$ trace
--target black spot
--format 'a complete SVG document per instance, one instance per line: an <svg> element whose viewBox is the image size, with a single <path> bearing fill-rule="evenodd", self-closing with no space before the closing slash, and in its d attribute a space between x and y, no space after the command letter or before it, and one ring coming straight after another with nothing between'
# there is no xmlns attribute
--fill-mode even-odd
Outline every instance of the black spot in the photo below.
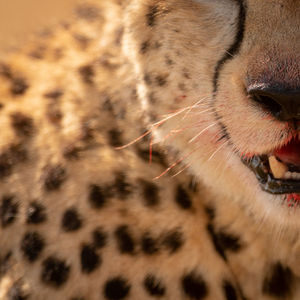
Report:
<svg viewBox="0 0 300 300"><path fill-rule="evenodd" d="M192 201L187 191L180 185L177 186L177 187L175 199L176 203L183 209L190 209L192 206Z"/></svg>
<svg viewBox="0 0 300 300"><path fill-rule="evenodd" d="M106 245L107 239L107 234L100 228L96 228L92 233L93 241L93 245L94 247L99 249L104 247Z"/></svg>
<svg viewBox="0 0 300 300"><path fill-rule="evenodd" d="M103 97L104 100L103 101L102 109L110 113L114 116L115 116L114 107L112 103L112 101L109 96L105 94Z"/></svg>
<svg viewBox="0 0 300 300"><path fill-rule="evenodd" d="M163 244L169 249L170 253L174 253L181 248L184 242L183 235L180 231L176 230L175 230L166 234L163 240Z"/></svg>
<svg viewBox="0 0 300 300"><path fill-rule="evenodd" d="M13 168L16 163L25 161L27 157L26 151L19 146L18 145L16 146L12 146L7 150L0 154L0 179L8 176L12 174Z"/></svg>
<svg viewBox="0 0 300 300"><path fill-rule="evenodd" d="M148 13L146 15L147 22L148 26L152 27L153 26L155 25L156 17L158 13L159 10L157 6L153 5L155 6L150 6L148 9Z"/></svg>
<svg viewBox="0 0 300 300"><path fill-rule="evenodd" d="M46 115L50 122L54 124L54 125L58 125L60 122L63 116L63 115L56 103L52 102L53 103L49 103L47 107Z"/></svg>
<svg viewBox="0 0 300 300"><path fill-rule="evenodd" d="M29 232L24 235L24 236L21 242L21 249L25 257L31 262L32 262L36 261L41 253L45 246L44 240L40 235L39 233L35 232Z"/></svg>
<svg viewBox="0 0 300 300"><path fill-rule="evenodd" d="M141 179L139 181L139 185L141 186L142 190L142 194L144 198L145 202L146 205L152 207L158 205L160 201L159 192L159 188L154 183Z"/></svg>
<svg viewBox="0 0 300 300"><path fill-rule="evenodd" d="M210 222L207 226L207 229L211 237L216 250L226 261L226 256L225 251L228 250L234 252L235 252L239 251L242 247L239 238L231 234L225 233L227 232L221 231L215 232L215 230L212 224Z"/></svg>
<svg viewBox="0 0 300 300"><path fill-rule="evenodd" d="M23 95L25 93L29 86L24 78L18 77L16 77L11 79L11 86L10 90L13 95Z"/></svg>
<svg viewBox="0 0 300 300"><path fill-rule="evenodd" d="M32 136L33 132L34 132L34 128L32 119L28 117L21 113L18 112L16 113L11 114L11 123L16 132L19 136L23 136L27 137Z"/></svg>
<svg viewBox="0 0 300 300"><path fill-rule="evenodd" d="M8 271L9 270L11 269L11 263L10 259L12 258L12 252L10 251L8 252L4 255L5 256L0 257L0 277L4 277L2 276L5 275Z"/></svg>
<svg viewBox="0 0 300 300"><path fill-rule="evenodd" d="M118 194L121 199L125 199L130 195L132 191L132 187L131 186L126 180L124 173L120 172L119 171L116 175L114 186Z"/></svg>
<svg viewBox="0 0 300 300"><path fill-rule="evenodd" d="M129 254L134 254L135 246L134 240L133 239L129 231L128 226L124 225L120 225L115 231L115 235L118 245L119 251L124 254L126 253Z"/></svg>
<svg viewBox="0 0 300 300"><path fill-rule="evenodd" d="M207 214L210 221L214 220L215 216L215 209L209 206L206 206L205 209L206 214Z"/></svg>
<svg viewBox="0 0 300 300"><path fill-rule="evenodd" d="M155 163L161 164L162 166L166 167L167 165L165 156L160 152L152 149L152 162ZM149 162L149 149L143 149L139 147L137 147L137 152L138 156L146 162Z"/></svg>
<svg viewBox="0 0 300 300"><path fill-rule="evenodd" d="M236 300L238 299L236 291L232 284L229 281L225 280L224 279L223 285L223 289L226 300Z"/></svg>
<svg viewBox="0 0 300 300"><path fill-rule="evenodd" d="M29 297L29 293L25 290L24 285L21 281L16 281L9 290L7 296L8 296L7 300L27 300Z"/></svg>
<svg viewBox="0 0 300 300"><path fill-rule="evenodd" d="M63 93L64 92L60 89L58 88L56 89L55 89L45 93L43 96L46 98L52 99L56 100L62 97Z"/></svg>
<svg viewBox="0 0 300 300"><path fill-rule="evenodd" d="M280 263L278 262L270 268L270 269L263 282L263 291L264 293L277 298L284 298L291 294L291 288L293 284L293 278L291 270L287 267L285 267Z"/></svg>
<svg viewBox="0 0 300 300"><path fill-rule="evenodd" d="M151 75L149 73L145 73L143 78L145 83L149 86L153 83L152 82ZM148 157L149 159L149 154Z"/></svg>
<svg viewBox="0 0 300 300"><path fill-rule="evenodd" d="M40 45L28 53L28 55L30 58L39 59L39 60L43 59L46 53L47 48L45 46L41 45Z"/></svg>
<svg viewBox="0 0 300 300"><path fill-rule="evenodd" d="M239 251L241 249L241 245L238 237L235 236L231 234L224 232L221 231L217 233L217 238L219 243L223 249L228 250L235 252Z"/></svg>
<svg viewBox="0 0 300 300"><path fill-rule="evenodd" d="M114 147L119 147L123 145L122 138L122 132L116 129L111 129L113 130L108 131L108 136L110 145Z"/></svg>
<svg viewBox="0 0 300 300"><path fill-rule="evenodd" d="M78 71L84 83L88 84L92 84L93 82L94 74L95 76L94 70L92 65L84 65L86 66L81 66Z"/></svg>
<svg viewBox="0 0 300 300"><path fill-rule="evenodd" d="M86 122L85 121L82 125L81 129L80 140L87 142L93 139L93 128L91 128L91 126Z"/></svg>
<svg viewBox="0 0 300 300"><path fill-rule="evenodd" d="M175 62L171 59L170 58L169 56L165 56L165 61L168 66L172 66L174 63Z"/></svg>
<svg viewBox="0 0 300 300"><path fill-rule="evenodd" d="M82 150L81 147L77 146L73 144L66 146L63 151L63 155L66 159L71 160L75 160L79 158L79 155Z"/></svg>
<svg viewBox="0 0 300 300"><path fill-rule="evenodd" d="M19 144L15 144L17 145L12 145L9 149L10 159L15 163L23 162L27 160L28 156L26 150Z"/></svg>
<svg viewBox="0 0 300 300"><path fill-rule="evenodd" d="M100 257L96 252L94 247L90 245L83 245L81 250L80 257L81 265L81 269L83 273L90 273L100 266L101 262L102 262Z"/></svg>
<svg viewBox="0 0 300 300"><path fill-rule="evenodd" d="M70 266L65 263L66 262L58 258L51 256L49 257L43 261L42 265L42 269L41 278L42 282L48 285L55 287L59 287L61 286L68 280L70 272Z"/></svg>
<svg viewBox="0 0 300 300"><path fill-rule="evenodd" d="M182 74L184 78L189 79L191 79L191 76L189 71L185 68L184 67L182 71L183 73Z"/></svg>
<svg viewBox="0 0 300 300"><path fill-rule="evenodd" d="M226 260L226 258L224 250L218 239L218 237L215 231L214 227L210 222L207 226L207 230L211 238L216 251L217 251L224 260Z"/></svg>
<svg viewBox="0 0 300 300"><path fill-rule="evenodd" d="M78 43L81 49L84 50L88 47L91 41L92 40L88 37L82 34L77 34L76 32L73 36L73 37Z"/></svg>
<svg viewBox="0 0 300 300"><path fill-rule="evenodd" d="M148 41L146 41L142 43L140 49L141 54L145 54L148 50L150 46L150 42Z"/></svg>
<svg viewBox="0 0 300 300"><path fill-rule="evenodd" d="M201 276L192 272L182 277L182 281L181 281L184 293L192 299L196 299L199 300L204 298L208 293L208 289L206 284Z"/></svg>
<svg viewBox="0 0 300 300"><path fill-rule="evenodd" d="M111 300L115 300L124 299L129 293L131 288L127 281L121 277L115 277L107 281L104 287L104 294L107 299Z"/></svg>
<svg viewBox="0 0 300 300"><path fill-rule="evenodd" d="M152 296L154 296L159 297L164 296L166 288L165 287L154 275L150 274L146 276L146 277L144 280L144 286L147 292Z"/></svg>
<svg viewBox="0 0 300 300"><path fill-rule="evenodd" d="M79 229L82 225L82 221L80 216L79 215L79 214L75 208L70 208L65 211L62 218L62 228L67 232L75 231Z"/></svg>
<svg viewBox="0 0 300 300"><path fill-rule="evenodd" d="M142 237L141 241L141 245L143 252L149 255L152 255L158 252L159 250L159 248L157 244L157 242L154 238L153 239L149 233L145 233Z"/></svg>
<svg viewBox="0 0 300 300"><path fill-rule="evenodd" d="M11 145L7 150L0 154L0 179L8 176L12 174L13 168L17 163L21 163L25 161L28 157L27 152L20 143L15 145Z"/></svg>
<svg viewBox="0 0 300 300"><path fill-rule="evenodd" d="M167 76L162 75L158 75L155 79L158 86L162 86L161 87L166 85L167 83Z"/></svg>
<svg viewBox="0 0 300 300"><path fill-rule="evenodd" d="M44 181L44 188L49 191L51 191L59 189L62 184L66 179L66 173L65 169L61 166L59 165L55 165L57 166L48 166L45 168Z"/></svg>
<svg viewBox="0 0 300 300"><path fill-rule="evenodd" d="M79 5L76 9L76 15L80 18L89 21L93 21L100 17L100 12L98 8L95 6L86 3Z"/></svg>
<svg viewBox="0 0 300 300"><path fill-rule="evenodd" d="M12 196L3 196L0 208L0 212L1 224L3 228L7 227L7 226L12 224L15 220L16 216L18 212L18 205L17 203Z"/></svg>
<svg viewBox="0 0 300 300"><path fill-rule="evenodd" d="M93 207L98 209L103 207L106 204L107 200L107 194L103 188L97 185L92 184L89 188L89 201L92 206Z"/></svg>
<svg viewBox="0 0 300 300"><path fill-rule="evenodd" d="M13 75L12 76L12 71L10 66L6 64L1 62L0 65L0 75L8 79L11 79Z"/></svg>
<svg viewBox="0 0 300 300"><path fill-rule="evenodd" d="M26 216L26 220L27 224L38 224L42 223L46 220L45 207L40 204L36 202L31 202L27 210Z"/></svg>
<svg viewBox="0 0 300 300"><path fill-rule="evenodd" d="M115 44L116 46L120 46L122 43L123 38L124 34L124 27L119 27L115 32Z"/></svg>

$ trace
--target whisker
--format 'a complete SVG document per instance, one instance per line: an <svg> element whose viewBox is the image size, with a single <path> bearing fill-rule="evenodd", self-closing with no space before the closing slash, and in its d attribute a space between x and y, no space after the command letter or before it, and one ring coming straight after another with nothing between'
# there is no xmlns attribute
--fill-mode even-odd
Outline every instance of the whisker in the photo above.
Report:
<svg viewBox="0 0 300 300"><path fill-rule="evenodd" d="M171 176L173 178L177 176L191 166L192 163L187 164L184 168L183 168L175 174Z"/></svg>
<svg viewBox="0 0 300 300"><path fill-rule="evenodd" d="M204 129L200 131L197 135L188 141L188 143L190 143L197 139L199 136L209 129L217 124L218 123L214 123L212 124L211 124Z"/></svg>
<svg viewBox="0 0 300 300"><path fill-rule="evenodd" d="M152 162L152 157L153 143L153 135L151 135L151 137L149 145L149 164L153 163Z"/></svg>
<svg viewBox="0 0 300 300"><path fill-rule="evenodd" d="M204 111L194 112L190 112L189 115L193 116L197 116L202 114L205 113L207 114L205 115L213 115L214 113L214 111L210 109L208 109Z"/></svg>
<svg viewBox="0 0 300 300"><path fill-rule="evenodd" d="M226 142L224 142L221 146L217 148L209 158L208 161L210 161L216 154L218 152L227 144L227 140Z"/></svg>
<svg viewBox="0 0 300 300"><path fill-rule="evenodd" d="M200 146L197 147L193 150L187 154L183 156L176 161L171 165L163 172L159 175L156 177L152 179L155 180L156 180L160 178L166 174L177 165L182 162L182 161L188 157L200 148Z"/></svg>
<svg viewBox="0 0 300 300"><path fill-rule="evenodd" d="M123 145L124 146L115 147L116 150L120 150L128 147L134 144L142 139L151 133L152 131L160 126L173 117L174 117L179 114L183 112L184 110L180 109L182 110L180 110L173 114L168 116L162 120L159 121L155 123L150 126L151 128L143 134L137 138L127 144Z"/></svg>
<svg viewBox="0 0 300 300"><path fill-rule="evenodd" d="M116 150L120 150L128 147L134 144L142 139L148 135L152 132L152 129L150 129L140 136L132 141L122 146L116 147L115 148Z"/></svg>
<svg viewBox="0 0 300 300"><path fill-rule="evenodd" d="M205 97L201 99L200 100L190 107L190 108L185 114L182 119L182 120L186 118L186 117L192 110L193 109L200 106L201 105L200 103L204 101L204 100L208 98L206 97Z"/></svg>

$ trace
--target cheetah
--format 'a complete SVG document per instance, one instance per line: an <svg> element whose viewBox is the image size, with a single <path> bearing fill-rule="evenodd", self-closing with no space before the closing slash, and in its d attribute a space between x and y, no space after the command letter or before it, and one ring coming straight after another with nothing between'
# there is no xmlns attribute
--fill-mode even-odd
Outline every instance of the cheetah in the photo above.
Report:
<svg viewBox="0 0 300 300"><path fill-rule="evenodd" d="M2 59L0 65L0 300L119 300L124 299L209 300L300 299L300 220L299 216L300 126L300 0L88 0L76 7L73 19L38 35L20 49Z"/></svg>

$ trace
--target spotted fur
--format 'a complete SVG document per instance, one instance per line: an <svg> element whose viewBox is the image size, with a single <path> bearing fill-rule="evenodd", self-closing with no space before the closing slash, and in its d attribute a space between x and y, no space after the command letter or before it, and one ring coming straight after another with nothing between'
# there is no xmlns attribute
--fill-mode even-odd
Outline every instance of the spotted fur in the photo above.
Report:
<svg viewBox="0 0 300 300"><path fill-rule="evenodd" d="M222 1L190 0L89 0L76 8L74 20L54 29L52 34L38 37L17 53L12 53L0 63L0 120L2 127L0 137L0 299L117 300L125 299L208 300L283 299L294 300L300 297L299 212L278 205L278 199L261 191L254 175L240 162L239 153L261 153L281 143L286 136L283 125L275 120L266 118L263 111L252 103L244 89L245 83L261 77L299 87L299 4L297 0L226 0ZM275 71L279 64L285 65L285 73L278 76ZM261 66L269 62L269 66L261 71Z"/></svg>

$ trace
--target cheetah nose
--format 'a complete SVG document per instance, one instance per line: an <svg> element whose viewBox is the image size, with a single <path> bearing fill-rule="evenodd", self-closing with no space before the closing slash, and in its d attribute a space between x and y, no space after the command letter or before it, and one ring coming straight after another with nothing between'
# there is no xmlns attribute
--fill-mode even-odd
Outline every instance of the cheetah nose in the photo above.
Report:
<svg viewBox="0 0 300 300"><path fill-rule="evenodd" d="M272 88L261 87L256 85L257 86L251 86L248 88L248 92L253 100L261 105L265 109L269 111L274 117L281 121L300 120L300 89L291 90L287 90Z"/></svg>

